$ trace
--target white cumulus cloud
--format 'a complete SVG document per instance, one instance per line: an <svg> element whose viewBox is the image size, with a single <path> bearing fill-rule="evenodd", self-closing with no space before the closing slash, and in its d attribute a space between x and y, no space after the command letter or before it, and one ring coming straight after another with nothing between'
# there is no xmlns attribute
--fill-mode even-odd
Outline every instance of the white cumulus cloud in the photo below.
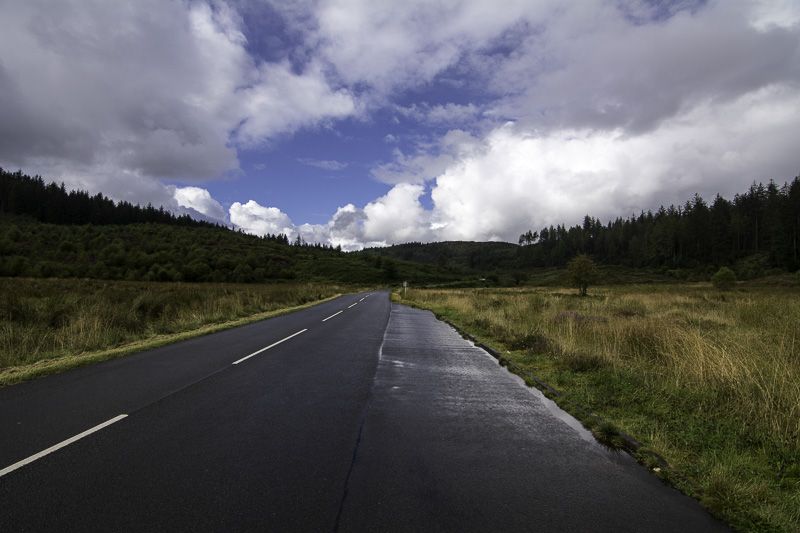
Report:
<svg viewBox="0 0 800 533"><path fill-rule="evenodd" d="M244 203L234 202L229 209L229 214L231 223L249 233L262 236L269 234L284 234L292 238L296 233L295 227L289 216L276 207L266 207L253 200Z"/></svg>
<svg viewBox="0 0 800 533"><path fill-rule="evenodd" d="M240 17L226 2L140 0L135 2L84 0L9 0L4 2L0 19L0 166L19 168L120 199L149 202L153 195L135 196L136 189L151 189L154 183L164 179L187 181L208 180L239 171L238 149L263 143L277 136L354 113L355 104L347 89L332 86L316 63L299 70L285 62L267 63L254 58L248 51ZM160 199L168 206L170 194L160 194ZM131 188L132 180L141 184Z"/></svg>
<svg viewBox="0 0 800 533"><path fill-rule="evenodd" d="M226 219L226 212L222 205L212 197L208 190L202 188L189 186L190 187L176 187L174 193L174 197L179 206L193 209L211 218L223 221Z"/></svg>

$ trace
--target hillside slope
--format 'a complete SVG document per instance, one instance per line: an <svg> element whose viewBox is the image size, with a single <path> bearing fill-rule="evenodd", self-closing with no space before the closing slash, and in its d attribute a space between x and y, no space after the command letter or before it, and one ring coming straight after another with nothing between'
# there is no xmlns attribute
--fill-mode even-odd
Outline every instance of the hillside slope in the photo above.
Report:
<svg viewBox="0 0 800 533"><path fill-rule="evenodd" d="M372 255L456 269L463 271L486 272L494 270L510 270L518 267L518 245L504 242L444 241L443 242L421 243L415 242L395 245L382 248L372 248L366 249L359 253L365 255Z"/></svg>
<svg viewBox="0 0 800 533"><path fill-rule="evenodd" d="M0 276L114 279L156 281L260 282L275 280L331 281L349 283L381 283L410 279L427 282L444 282L457 280L459 275L434 266L344 253L330 248L291 245L274 238L263 238L213 226L188 226L158 223L91 225L46 224L27 217L0 215Z"/></svg>

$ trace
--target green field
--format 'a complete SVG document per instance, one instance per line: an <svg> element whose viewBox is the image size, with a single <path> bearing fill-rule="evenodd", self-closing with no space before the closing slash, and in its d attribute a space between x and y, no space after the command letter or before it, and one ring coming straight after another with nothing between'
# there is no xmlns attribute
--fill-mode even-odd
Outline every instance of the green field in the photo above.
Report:
<svg viewBox="0 0 800 533"><path fill-rule="evenodd" d="M402 302L431 310L500 352L504 364L532 385L539 379L559 391L554 400L584 421L605 443L621 445L620 431L633 436L642 446L634 453L658 475L697 499L736 528L747 531L800 531L800 286L789 277L778 286L752 285L722 293L705 284L635 285L590 289L590 296L580 299L573 290L551 288L415 290L394 296Z"/></svg>
<svg viewBox="0 0 800 533"><path fill-rule="evenodd" d="M0 278L0 385L107 358L266 317L279 311L328 298L345 290L332 284L300 283L253 284L175 283L156 283L119 281Z"/></svg>

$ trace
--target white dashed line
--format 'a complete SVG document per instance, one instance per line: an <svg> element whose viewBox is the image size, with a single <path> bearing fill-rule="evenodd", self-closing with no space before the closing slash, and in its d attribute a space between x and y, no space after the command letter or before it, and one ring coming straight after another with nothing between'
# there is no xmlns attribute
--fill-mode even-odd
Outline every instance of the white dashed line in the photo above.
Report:
<svg viewBox="0 0 800 533"><path fill-rule="evenodd" d="M74 436L29 457L0 470L0 477L1 477L19 468L35 461L45 456L71 444L124 418L128 416L127 414L121 414L111 419Z"/></svg>
<svg viewBox="0 0 800 533"><path fill-rule="evenodd" d="M290 339L307 331L307 328L297 332L268 346L265 347L236 361L231 364L236 365L248 359L284 342Z"/></svg>
<svg viewBox="0 0 800 533"><path fill-rule="evenodd" d="M356 302L354 303L349 306L348 305L348 309L349 309L355 306L355 304L356 306L358 302Z"/></svg>
<svg viewBox="0 0 800 533"><path fill-rule="evenodd" d="M342 313L344 311L342 310L341 310L322 320L322 322L324 322Z"/></svg>

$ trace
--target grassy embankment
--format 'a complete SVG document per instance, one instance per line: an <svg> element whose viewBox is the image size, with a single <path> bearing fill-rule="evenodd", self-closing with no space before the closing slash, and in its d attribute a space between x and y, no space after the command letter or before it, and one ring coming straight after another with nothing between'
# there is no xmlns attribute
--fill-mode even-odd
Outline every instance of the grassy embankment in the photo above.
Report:
<svg viewBox="0 0 800 533"><path fill-rule="evenodd" d="M634 436L642 445L634 454L658 475L697 499L737 529L748 531L800 531L800 286L748 286L722 294L706 284L605 287L592 290L584 299L565 289L512 289L410 290L402 302L430 309L503 354L504 364L532 385L537 378L558 390L557 403L580 418L605 442L621 444L619 430Z"/></svg>
<svg viewBox="0 0 800 533"><path fill-rule="evenodd" d="M345 291L335 285L306 283L257 284L165 283L82 280L0 278L0 386L137 351L251 322L314 303Z"/></svg>

